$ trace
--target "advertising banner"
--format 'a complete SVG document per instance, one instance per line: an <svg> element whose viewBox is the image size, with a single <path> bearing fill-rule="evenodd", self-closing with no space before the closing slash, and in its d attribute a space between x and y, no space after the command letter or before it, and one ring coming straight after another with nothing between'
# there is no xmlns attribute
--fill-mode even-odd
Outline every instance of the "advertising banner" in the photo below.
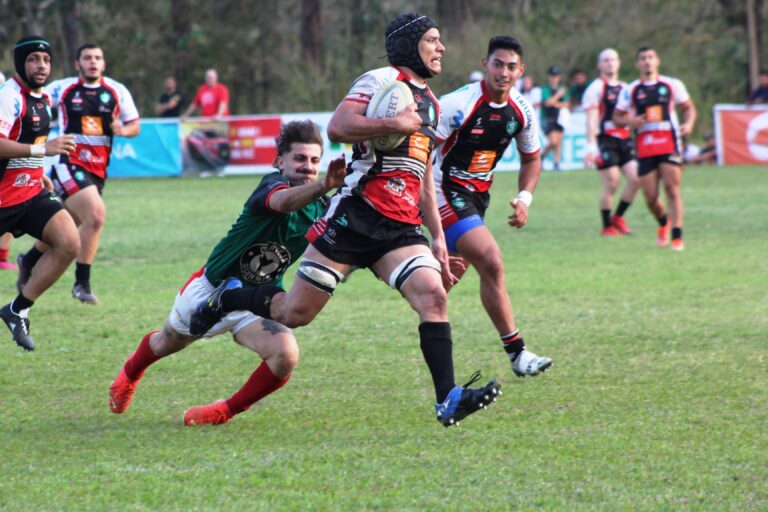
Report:
<svg viewBox="0 0 768 512"><path fill-rule="evenodd" d="M740 164L768 164L768 106L722 105L715 105L715 122L716 144L719 164L723 165Z"/></svg>
<svg viewBox="0 0 768 512"><path fill-rule="evenodd" d="M164 176L177 176L181 174L181 145L178 122L173 121L141 120L141 133L134 138L114 137L108 172L108 177L113 178Z"/></svg>

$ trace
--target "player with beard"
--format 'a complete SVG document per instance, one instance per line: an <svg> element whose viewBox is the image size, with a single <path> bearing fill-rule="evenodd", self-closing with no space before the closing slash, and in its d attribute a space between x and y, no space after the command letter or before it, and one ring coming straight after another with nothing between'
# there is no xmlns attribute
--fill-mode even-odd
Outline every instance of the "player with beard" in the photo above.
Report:
<svg viewBox="0 0 768 512"><path fill-rule="evenodd" d="M263 360L243 386L227 400L188 409L184 415L184 423L188 426L225 423L286 383L298 361L299 351L295 338L289 329L272 320L261 318L246 310L230 312L201 333L190 332L190 318L198 303L208 297L217 286L222 290L243 287L248 289L265 284L281 285L285 271L308 245L304 235L313 222L322 214L327 204L324 194L341 185L345 175L344 156L331 162L324 180L317 181L324 141L316 125L308 120L284 124L276 141L278 152L275 164L279 171L265 176L245 204L242 212L225 237L216 245L203 268L193 274L179 292L168 320L162 330L146 333L136 350L128 359L110 388L110 409L117 414L125 412L147 367L159 360L185 348L195 340L231 332L236 342L256 352Z"/></svg>
<svg viewBox="0 0 768 512"><path fill-rule="evenodd" d="M680 80L659 74L660 60L654 48L641 46L636 53L636 65L641 77L622 89L613 114L613 121L619 126L627 126L635 129L639 179L649 209L658 222L657 244L660 248L670 245L670 228L671 223L671 250L683 252L683 202L681 194L682 164L682 138L691 135L696 117L696 110L684 84ZM659 182L663 182L668 202L669 218L659 197ZM676 106L682 110L682 123L677 122Z"/></svg>
<svg viewBox="0 0 768 512"><path fill-rule="evenodd" d="M90 282L91 266L96 255L106 215L106 209L102 196L106 178L112 143L114 136L135 137L140 131L139 115L129 91L121 84L104 75L106 67L102 48L92 44L85 44L78 49L75 65L79 72L79 76L55 81L46 88L52 100L52 107L59 107L61 124L64 134L74 134L77 148L69 154L62 156L59 164L54 166L51 177L58 195L64 199L64 204L79 226L81 246L77 259L75 281L72 291L73 297L84 303L95 304L99 301L92 291ZM41 256L48 248L39 241L30 251L18 258L19 270L18 287L23 286Z"/></svg>
<svg viewBox="0 0 768 512"><path fill-rule="evenodd" d="M630 131L626 128L616 126L611 118L620 92L626 84L619 80L620 61L617 51L607 47L598 55L598 68L601 76L592 82L587 88L582 99L582 107L586 113L587 123L587 151L584 163L589 167L597 166L602 187L602 191L599 204L603 226L601 236L614 237L632 233L624 218L624 214L635 198L639 185L637 174L637 162L635 158ZM623 173L627 181L615 213L611 215L613 197L620 184L620 173Z"/></svg>
<svg viewBox="0 0 768 512"><path fill-rule="evenodd" d="M525 343L516 326L510 299L506 289L504 264L498 245L483 220L489 204L494 168L513 139L522 161L518 180L519 194L511 202L513 211L508 224L519 229L525 226L534 191L541 173L541 156L538 125L534 109L513 86L525 71L522 43L510 36L498 36L491 39L483 63L485 75L482 81L466 85L440 99L442 117L437 129L437 151L433 166L440 215L449 251L460 256L478 271L480 279L480 296L482 304L498 332L504 349L511 362L514 373L520 377L537 375L551 367L552 359L538 356L525 348Z"/></svg>
<svg viewBox="0 0 768 512"><path fill-rule="evenodd" d="M18 297L0 309L0 316L9 328L16 343L26 350L33 350L36 344L30 334L29 311L34 303L63 273L75 257L80 247L78 235L74 221L51 191L50 182L45 181L43 169L43 156L66 155L75 148L75 140L71 134L47 141L50 121L50 99L42 89L50 76L52 53L50 44L41 36L27 36L18 41L12 51L16 72L12 79L0 85L0 233L9 232L18 237L25 233L44 242L51 248L40 260L38 268L19 291Z"/></svg>
<svg viewBox="0 0 768 512"><path fill-rule="evenodd" d="M447 300L445 287L456 281L448 265L448 254L436 204L431 159L440 107L427 84L428 79L439 74L444 47L435 21L425 15L410 13L394 18L385 31L385 46L390 66L369 71L357 78L328 125L328 134L332 141L356 144L344 186L333 198L325 215L314 224L307 234L310 244L303 256L296 279L288 293L278 287L265 285L253 291L231 290L214 294L200 305L192 320L198 332L203 331L228 311L247 309L291 327L309 324L325 306L339 283L357 268L369 268L382 280L400 292L419 316L419 331L421 350L432 376L437 402L435 406L438 421L447 427L491 403L499 393L500 386L494 379L481 388L469 388L479 377L478 372L463 386L456 385L454 378L451 329L447 316ZM365 116L367 107L378 90L394 81L400 81L412 91L415 102L393 118L376 119ZM400 145L389 151L375 150L368 140L391 134L407 134ZM422 231L422 212L424 221L432 236L432 251Z"/></svg>

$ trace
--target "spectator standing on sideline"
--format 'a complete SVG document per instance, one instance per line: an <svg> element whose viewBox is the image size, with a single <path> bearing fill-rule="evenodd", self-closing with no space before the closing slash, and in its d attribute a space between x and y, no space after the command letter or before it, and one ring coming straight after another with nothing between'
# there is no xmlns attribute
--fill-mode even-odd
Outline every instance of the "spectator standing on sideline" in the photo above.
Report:
<svg viewBox="0 0 768 512"><path fill-rule="evenodd" d="M560 170L561 155L564 126L560 123L561 109L568 109L568 91L561 83L561 75L558 66L551 66L548 71L548 82L541 89L541 122L542 128L547 138L547 144L542 153L542 160L549 152L553 152L553 170Z"/></svg>
<svg viewBox="0 0 768 512"><path fill-rule="evenodd" d="M586 72L582 69L576 68L571 71L570 80L571 85L569 92L570 111L582 111L582 99L587 88L588 84L588 78Z"/></svg>
<svg viewBox="0 0 768 512"><path fill-rule="evenodd" d="M192 102L182 116L182 119L192 115L199 109L199 114L204 117L215 117L219 118L229 115L229 89L223 84L219 83L217 71L213 69L208 69L205 74L205 82L198 89Z"/></svg>
<svg viewBox="0 0 768 512"><path fill-rule="evenodd" d="M753 90L749 95L746 102L750 105L757 104L768 104L768 69L762 69L759 74L758 87Z"/></svg>
<svg viewBox="0 0 768 512"><path fill-rule="evenodd" d="M155 113L163 117L180 117L181 113L181 104L183 103L184 99L183 95L178 91L177 83L174 77L166 77L164 84L164 91L159 98L158 102L155 107Z"/></svg>

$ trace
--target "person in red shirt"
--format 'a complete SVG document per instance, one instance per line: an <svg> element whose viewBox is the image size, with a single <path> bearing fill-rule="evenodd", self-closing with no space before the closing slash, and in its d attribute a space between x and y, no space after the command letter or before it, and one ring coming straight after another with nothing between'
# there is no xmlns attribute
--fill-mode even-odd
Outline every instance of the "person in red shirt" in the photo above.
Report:
<svg viewBox="0 0 768 512"><path fill-rule="evenodd" d="M199 107L201 117L221 117L229 115L229 90L225 85L218 82L218 76L216 70L212 69L208 69L205 74L205 83L199 87L193 100L181 118L184 119L194 114Z"/></svg>

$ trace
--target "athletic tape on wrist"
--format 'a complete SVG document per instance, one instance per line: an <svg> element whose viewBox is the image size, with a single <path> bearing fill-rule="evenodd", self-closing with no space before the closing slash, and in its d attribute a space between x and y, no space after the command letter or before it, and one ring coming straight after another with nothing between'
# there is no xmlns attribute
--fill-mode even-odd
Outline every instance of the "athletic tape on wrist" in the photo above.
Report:
<svg viewBox="0 0 768 512"><path fill-rule="evenodd" d="M33 157L41 157L39 158L45 157L45 145L39 144L37 145L31 145L30 148L30 155Z"/></svg>
<svg viewBox="0 0 768 512"><path fill-rule="evenodd" d="M520 191L516 197L516 199L522 202L528 207L531 205L533 196L530 192L523 190L524 191Z"/></svg>

